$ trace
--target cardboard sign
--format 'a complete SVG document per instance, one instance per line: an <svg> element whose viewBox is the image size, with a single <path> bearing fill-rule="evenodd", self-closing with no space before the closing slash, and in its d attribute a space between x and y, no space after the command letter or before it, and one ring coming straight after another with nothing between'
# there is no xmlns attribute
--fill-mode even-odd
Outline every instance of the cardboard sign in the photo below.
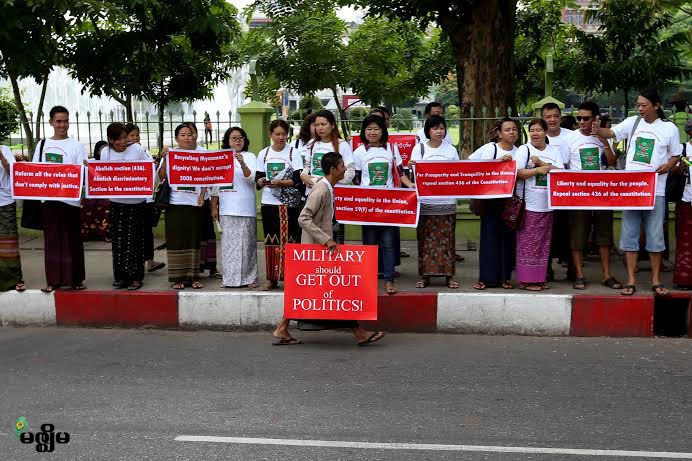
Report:
<svg viewBox="0 0 692 461"><path fill-rule="evenodd" d="M89 161L87 170L86 185L86 198L148 198L153 196L154 188L154 164L150 161L111 162Z"/></svg>
<svg viewBox="0 0 692 461"><path fill-rule="evenodd" d="M334 203L336 220L340 223L345 224L372 225L384 225L400 227L417 227L419 215L419 206L417 194L415 189L377 187L338 186L334 188Z"/></svg>
<svg viewBox="0 0 692 461"><path fill-rule="evenodd" d="M516 179L516 162L495 160L475 161L459 160L461 161L416 161L414 168L417 188L419 196L423 197L444 198L500 198L512 196Z"/></svg>
<svg viewBox="0 0 692 461"><path fill-rule="evenodd" d="M405 132L388 133L388 141L390 144L396 144L398 148L402 161L404 167L407 167L413 149L417 142L415 133ZM351 136L352 149L355 150L358 146L362 144L359 133L353 133Z"/></svg>
<svg viewBox="0 0 692 461"><path fill-rule="evenodd" d="M49 163L17 162L11 164L11 187L13 199L62 200L80 200L82 192L82 165Z"/></svg>
<svg viewBox="0 0 692 461"><path fill-rule="evenodd" d="M648 210L653 209L655 202L655 197L658 174L652 171L636 171L606 170L588 171L554 170L548 174L549 208L554 209L583 209L630 210Z"/></svg>
<svg viewBox="0 0 692 461"><path fill-rule="evenodd" d="M378 253L377 246L353 245L339 245L337 252L331 253L322 245L289 244L285 246L286 258L284 284L284 317L290 319L349 320L377 320L377 265Z"/></svg>
<svg viewBox="0 0 692 461"><path fill-rule="evenodd" d="M194 151L171 149L168 153L166 162L168 179L171 186L195 186L204 187L232 185L234 176L234 163L233 159L234 151L229 149L214 151Z"/></svg>

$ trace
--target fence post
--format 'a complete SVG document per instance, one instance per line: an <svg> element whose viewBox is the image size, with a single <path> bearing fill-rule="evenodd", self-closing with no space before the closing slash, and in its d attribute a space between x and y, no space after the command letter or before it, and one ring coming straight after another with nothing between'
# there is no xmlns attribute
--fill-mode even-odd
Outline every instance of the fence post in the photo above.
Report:
<svg viewBox="0 0 692 461"><path fill-rule="evenodd" d="M168 116L169 114L169 124L170 132L171 146L173 146L175 144L173 127L172 114L173 113L169 111ZM165 124L164 127L165 129Z"/></svg>
<svg viewBox="0 0 692 461"><path fill-rule="evenodd" d="M221 144L220 139L220 111L217 110L216 113L217 121L216 126L216 132L217 142L219 145L219 149Z"/></svg>
<svg viewBox="0 0 692 461"><path fill-rule="evenodd" d="M80 132L79 113L77 112L75 112L76 123L77 129L77 139L79 142L80 138ZM89 146L89 151L91 150L91 146Z"/></svg>
<svg viewBox="0 0 692 461"><path fill-rule="evenodd" d="M487 143L488 141L488 110L487 106L483 106L482 108L483 130L482 134L483 144ZM476 146L473 146L473 151L475 151Z"/></svg>
<svg viewBox="0 0 692 461"><path fill-rule="evenodd" d="M103 137L103 133L102 118L102 112L99 108L98 117L99 115L99 122L100 138L102 141Z"/></svg>
<svg viewBox="0 0 692 461"><path fill-rule="evenodd" d="M145 124L147 136L147 149L151 151L151 145L149 131L149 111L145 112Z"/></svg>
<svg viewBox="0 0 692 461"><path fill-rule="evenodd" d="M93 145L92 144L91 127L90 115L90 111L87 111L87 122L89 146Z"/></svg>

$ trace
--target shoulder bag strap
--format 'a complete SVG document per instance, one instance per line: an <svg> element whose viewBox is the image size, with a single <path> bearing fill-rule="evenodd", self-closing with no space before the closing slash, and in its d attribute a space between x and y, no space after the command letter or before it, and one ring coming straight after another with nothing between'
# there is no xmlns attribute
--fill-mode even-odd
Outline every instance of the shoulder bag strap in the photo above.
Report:
<svg viewBox="0 0 692 461"><path fill-rule="evenodd" d="M494 153L493 160L495 160L497 155L497 145L498 144L494 143Z"/></svg>
<svg viewBox="0 0 692 461"><path fill-rule="evenodd" d="M44 138L41 140L39 152L40 153L39 158L39 162L42 162L43 156L44 147L46 142L46 139Z"/></svg>
<svg viewBox="0 0 692 461"><path fill-rule="evenodd" d="M629 150L630 143L638 126L640 122L642 117L641 116L637 116L636 120L630 133L630 134L627 139L627 144L626 151L630 151ZM625 152L626 156L627 152Z"/></svg>

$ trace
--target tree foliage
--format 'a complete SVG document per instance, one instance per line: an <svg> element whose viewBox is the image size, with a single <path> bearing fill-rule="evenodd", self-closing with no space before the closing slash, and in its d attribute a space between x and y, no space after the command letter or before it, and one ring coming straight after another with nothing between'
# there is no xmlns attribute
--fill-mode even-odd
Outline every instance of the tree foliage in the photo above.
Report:
<svg viewBox="0 0 692 461"><path fill-rule="evenodd" d="M106 19L91 17L73 38L69 61L70 73L85 85L92 94L110 96L127 106L129 115L131 97L145 98L158 104L160 120L167 104L174 101L202 99L210 96L215 85L227 77L232 67L240 65L234 44L240 35L240 28L236 18L237 10L224 0L168 0L164 2L156 0L113 0L110 4L111 12Z"/></svg>
<svg viewBox="0 0 692 461"><path fill-rule="evenodd" d="M6 89L0 87L0 140L3 140L7 138L18 128L20 115L16 103L13 98Z"/></svg>
<svg viewBox="0 0 692 461"><path fill-rule="evenodd" d="M651 87L661 89L674 80L682 78L690 73L690 69L681 62L680 45L689 48L692 43L689 30L664 35L663 32L671 26L671 13L656 2L627 0L604 0L597 10L592 10L587 17L591 17L601 25L598 34L587 34L581 31L575 31L577 46L572 49L569 64L574 86L581 91L596 91L606 93L621 91L624 95L626 107L631 107L630 92Z"/></svg>

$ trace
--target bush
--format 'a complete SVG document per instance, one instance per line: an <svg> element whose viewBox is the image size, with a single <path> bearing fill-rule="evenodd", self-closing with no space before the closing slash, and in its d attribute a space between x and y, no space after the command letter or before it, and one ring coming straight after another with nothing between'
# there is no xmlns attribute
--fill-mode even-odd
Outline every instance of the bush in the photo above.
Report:
<svg viewBox="0 0 692 461"><path fill-rule="evenodd" d="M298 110L291 112L288 117L288 119L292 121L296 121L302 123L302 122L304 118L303 111L299 110Z"/></svg>
<svg viewBox="0 0 692 461"><path fill-rule="evenodd" d="M0 140L3 140L9 137L12 133L16 131L19 126L19 112L15 104L13 96L12 98L6 89L0 89Z"/></svg>
<svg viewBox="0 0 692 461"><path fill-rule="evenodd" d="M319 98L313 94L311 95L307 95L303 97L300 101L299 105L299 109L302 110L303 114L304 115L308 113L313 113L324 109L323 105Z"/></svg>
<svg viewBox="0 0 692 461"><path fill-rule="evenodd" d="M401 109L398 113L392 116L391 123L392 128L401 131L411 131L413 128L413 122L412 111L409 109Z"/></svg>
<svg viewBox="0 0 692 461"><path fill-rule="evenodd" d="M359 132L362 124L362 120L367 116L369 112L366 108L358 107L354 107L348 111L349 121L350 119L349 125L351 132Z"/></svg>

